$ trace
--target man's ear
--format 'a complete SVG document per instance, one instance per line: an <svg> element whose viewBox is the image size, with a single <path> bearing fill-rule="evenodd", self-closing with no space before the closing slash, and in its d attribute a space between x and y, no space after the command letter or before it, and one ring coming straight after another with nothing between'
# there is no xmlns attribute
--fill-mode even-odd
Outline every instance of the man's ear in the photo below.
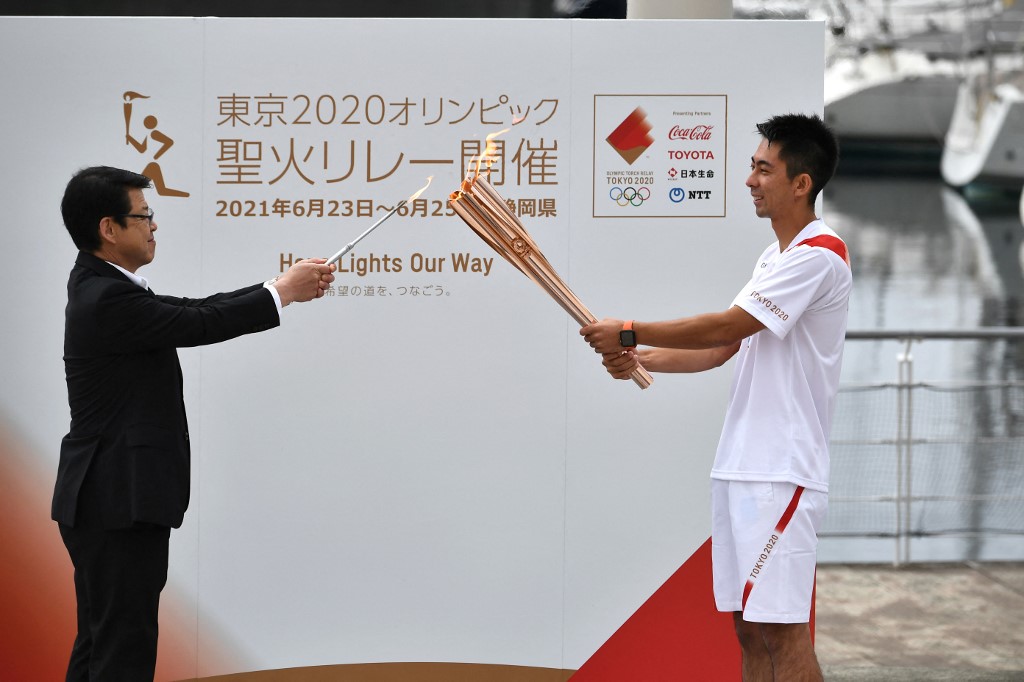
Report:
<svg viewBox="0 0 1024 682"><path fill-rule="evenodd" d="M108 243L112 245L116 245L120 226L112 217L103 217L99 224L99 236L102 243Z"/></svg>
<svg viewBox="0 0 1024 682"><path fill-rule="evenodd" d="M813 182L809 174L805 173L800 173L794 180L794 189L797 196L807 196L812 190L813 186Z"/></svg>

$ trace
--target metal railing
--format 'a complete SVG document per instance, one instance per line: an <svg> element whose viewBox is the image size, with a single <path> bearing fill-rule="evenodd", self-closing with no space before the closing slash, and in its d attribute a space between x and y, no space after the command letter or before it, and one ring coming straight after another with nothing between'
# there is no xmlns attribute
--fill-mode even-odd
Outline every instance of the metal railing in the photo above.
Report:
<svg viewBox="0 0 1024 682"><path fill-rule="evenodd" d="M844 382L840 388L831 442L832 462L829 517L819 535L823 538L891 539L894 566L911 562L912 542L958 540L956 560L980 560L993 537L1019 543L1024 560L1024 342L1024 327L951 330L850 331L847 335L847 359L860 342L877 342L868 357L876 358L883 345L895 344L896 381ZM915 380L914 345L926 343L934 350L948 340L943 360L931 359L932 369L968 357L966 377L925 381Z"/></svg>

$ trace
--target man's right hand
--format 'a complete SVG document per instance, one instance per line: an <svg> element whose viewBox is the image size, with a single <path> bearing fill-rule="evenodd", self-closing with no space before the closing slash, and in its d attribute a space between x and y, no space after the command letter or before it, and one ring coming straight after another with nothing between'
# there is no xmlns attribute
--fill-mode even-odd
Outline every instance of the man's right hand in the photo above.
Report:
<svg viewBox="0 0 1024 682"><path fill-rule="evenodd" d="M300 260L295 263L272 283L281 299L282 306L286 306L292 302L303 302L322 297L335 278L333 274L335 266L326 264L326 258L314 258Z"/></svg>

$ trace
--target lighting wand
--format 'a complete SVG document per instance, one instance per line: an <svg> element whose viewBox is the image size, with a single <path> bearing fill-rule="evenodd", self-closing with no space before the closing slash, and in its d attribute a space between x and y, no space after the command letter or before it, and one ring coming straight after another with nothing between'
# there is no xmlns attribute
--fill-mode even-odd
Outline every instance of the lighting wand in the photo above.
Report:
<svg viewBox="0 0 1024 682"><path fill-rule="evenodd" d="M391 210L351 242L346 245L329 259L326 264L329 265L339 261L346 254L353 249L355 245L369 234L408 203L413 201L419 197L429 186L432 180L432 176L429 176L425 185L407 199L401 201Z"/></svg>
<svg viewBox="0 0 1024 682"><path fill-rule="evenodd" d="M356 238L351 242L346 245L329 259L326 264L329 265L338 261L353 248L360 241L394 214L408 202L402 199L394 208Z"/></svg>

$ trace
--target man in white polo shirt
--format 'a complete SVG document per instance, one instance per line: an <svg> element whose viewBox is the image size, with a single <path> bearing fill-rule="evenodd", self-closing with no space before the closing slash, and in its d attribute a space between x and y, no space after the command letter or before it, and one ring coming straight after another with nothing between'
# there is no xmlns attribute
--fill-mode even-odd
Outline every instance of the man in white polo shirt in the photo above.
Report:
<svg viewBox="0 0 1024 682"><path fill-rule="evenodd" d="M751 172L746 182L758 216L769 218L777 239L758 259L751 277L726 311L661 322L606 319L582 328L581 333L602 357L613 377L625 380L638 365L655 372L696 372L718 367L736 354L736 369L723 430L712 471L712 540L715 600L719 610L732 612L743 656L743 680L822 680L808 628L816 561L817 531L826 512L829 470L828 443L839 379L852 278L846 244L817 217L814 207L817 195L833 175L839 158L836 138L818 117L791 114L774 117L756 127L763 138L751 159Z"/></svg>

